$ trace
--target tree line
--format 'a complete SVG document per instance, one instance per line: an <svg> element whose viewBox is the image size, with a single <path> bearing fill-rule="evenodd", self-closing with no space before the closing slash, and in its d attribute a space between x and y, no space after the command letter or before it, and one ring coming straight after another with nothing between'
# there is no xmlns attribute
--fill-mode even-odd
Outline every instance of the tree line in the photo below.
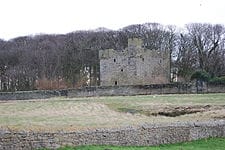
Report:
<svg viewBox="0 0 225 150"><path fill-rule="evenodd" d="M127 47L127 39L137 37L143 39L145 47L151 50L169 50L171 55L171 65L177 72L178 76L182 78L184 82L188 82L194 72L201 70L206 72L212 77L217 77L225 75L225 29L223 25L215 24L217 25L196 23L188 24L182 29L172 26L166 26L156 23L147 23L128 26L116 31L103 28L90 31L79 31L68 33L69 34L27 36L19 37L6 41L0 39L0 91L13 91L24 90L47 89L55 89L70 88L86 86L95 86L99 85L99 65L98 50L111 49L121 50Z"/></svg>

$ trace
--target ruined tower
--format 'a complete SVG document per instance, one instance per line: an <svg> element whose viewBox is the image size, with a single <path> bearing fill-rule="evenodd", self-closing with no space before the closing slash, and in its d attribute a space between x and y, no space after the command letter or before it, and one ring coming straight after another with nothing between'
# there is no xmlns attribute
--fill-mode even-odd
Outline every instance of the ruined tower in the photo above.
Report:
<svg viewBox="0 0 225 150"><path fill-rule="evenodd" d="M143 40L136 38L132 39L128 39L128 47L123 50L112 50L114 49L101 50L99 51L100 67L100 85L103 86L129 85L138 85L159 84L170 83L170 55L169 51L163 50L150 50L143 47Z"/></svg>

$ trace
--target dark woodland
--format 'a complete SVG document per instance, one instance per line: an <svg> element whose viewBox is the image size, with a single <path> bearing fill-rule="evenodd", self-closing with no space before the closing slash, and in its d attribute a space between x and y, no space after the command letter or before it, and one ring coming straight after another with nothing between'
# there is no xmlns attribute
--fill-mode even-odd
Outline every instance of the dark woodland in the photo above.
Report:
<svg viewBox="0 0 225 150"><path fill-rule="evenodd" d="M78 31L62 35L40 35L19 37L6 41L0 39L0 91L14 91L35 90L76 88L86 86L99 86L99 67L98 50L111 49L121 50L127 47L127 39L137 37L143 39L145 47L152 50L169 50L171 54L171 72L177 72L178 76L182 78L182 82L189 82L193 73L197 71L205 71L211 78L220 77L225 75L225 29L223 25L202 24L196 23L188 24L182 29L172 26L166 26L156 23L148 23L128 26L116 31L103 28L99 28L95 30L87 31Z"/></svg>

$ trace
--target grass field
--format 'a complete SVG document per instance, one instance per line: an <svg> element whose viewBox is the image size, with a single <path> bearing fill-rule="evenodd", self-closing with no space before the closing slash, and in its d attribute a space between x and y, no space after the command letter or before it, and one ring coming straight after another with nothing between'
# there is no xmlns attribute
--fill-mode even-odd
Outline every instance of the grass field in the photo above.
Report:
<svg viewBox="0 0 225 150"><path fill-rule="evenodd" d="M174 144L162 145L158 146L144 147L129 147L123 146L125 147L113 146L88 146L70 147L66 147L58 149L60 150L224 150L225 148L225 138L212 138L210 139L205 139L189 142Z"/></svg>
<svg viewBox="0 0 225 150"><path fill-rule="evenodd" d="M96 128L106 128L131 125L136 125L146 123L161 123L181 121L211 120L214 119L225 119L225 94L198 94L200 95L193 94L187 95L184 94L180 95L154 95L132 96L99 97L83 98L54 98L45 100L7 101L0 101L0 128L9 128L13 130L78 130Z"/></svg>

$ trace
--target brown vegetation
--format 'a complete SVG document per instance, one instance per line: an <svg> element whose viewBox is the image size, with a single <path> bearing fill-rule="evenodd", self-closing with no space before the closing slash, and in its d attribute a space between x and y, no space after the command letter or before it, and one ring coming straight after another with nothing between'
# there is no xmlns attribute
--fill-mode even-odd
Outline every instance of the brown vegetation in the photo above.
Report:
<svg viewBox="0 0 225 150"><path fill-rule="evenodd" d="M16 130L75 130L99 128L109 128L133 125L139 125L145 123L160 123L177 122L202 121L220 119L225 119L225 103L224 94L206 94L202 95L169 95L143 96L109 97L75 98L56 98L45 100L5 101L0 101L0 128L8 128Z"/></svg>
<svg viewBox="0 0 225 150"><path fill-rule="evenodd" d="M225 29L223 25L201 24L190 24L185 27L185 32L176 32L176 27L172 26L167 27L156 23L147 23L143 24L131 25L123 28L117 31L108 30L86 31L80 31L69 33L65 35L47 35L27 36L15 38L8 41L0 40L0 91L34 90L36 87L34 82L43 80L45 76L49 80L45 84L52 84L55 79L62 78L63 82L69 83L74 87L82 86L86 85L91 86L99 85L99 69L98 50L110 49L120 50L127 47L127 38L140 37L144 42L143 47L152 50L169 50L171 54L172 67L178 68L178 75L182 76L187 81L189 81L191 74L197 70L204 70L213 77L220 76L225 74L225 49L224 45L225 37ZM51 85L48 88L56 87ZM78 83L82 80L82 84ZM37 88L42 88L41 85Z"/></svg>

